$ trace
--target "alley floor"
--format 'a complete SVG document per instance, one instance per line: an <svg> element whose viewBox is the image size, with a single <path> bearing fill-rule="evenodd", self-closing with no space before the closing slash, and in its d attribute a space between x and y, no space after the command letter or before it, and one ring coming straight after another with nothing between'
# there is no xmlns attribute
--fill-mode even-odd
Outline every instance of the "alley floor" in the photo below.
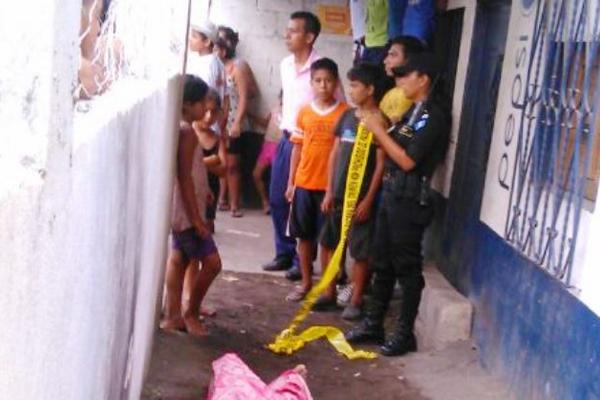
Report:
<svg viewBox="0 0 600 400"><path fill-rule="evenodd" d="M266 382L299 363L308 367L308 384L315 399L334 400L340 399L473 400L501 400L510 399L507 388L497 379L485 373L478 364L476 348L469 342L459 342L441 351L419 352L402 357L392 358L382 357L367 361L349 361L339 355L324 341L312 343L293 356L278 356L264 348L288 322L297 310L297 305L285 302L284 297L294 286L279 274L263 274L259 266L272 255L270 219L254 211L241 219L233 219L222 213L218 216L216 237L221 251L225 269L208 294L206 305L217 310L217 315L206 320L212 335L205 339L196 339L182 333L157 332L150 369L142 398L146 400L203 400L211 378L211 362L227 352L235 352ZM344 330L352 325L339 318L339 313L312 313L305 326L316 324L334 325Z"/></svg>

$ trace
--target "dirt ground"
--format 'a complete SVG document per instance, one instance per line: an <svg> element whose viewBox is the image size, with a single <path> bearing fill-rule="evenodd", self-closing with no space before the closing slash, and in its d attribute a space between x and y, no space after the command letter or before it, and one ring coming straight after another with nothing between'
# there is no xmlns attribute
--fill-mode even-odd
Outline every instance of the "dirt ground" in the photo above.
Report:
<svg viewBox="0 0 600 400"><path fill-rule="evenodd" d="M380 358L368 361L350 361L337 354L326 341L312 343L292 356L281 356L273 354L264 347L288 323L297 309L297 305L283 301L284 297L292 289L292 284L282 278L269 275L225 272L219 277L209 293L206 304L217 310L217 316L207 320L212 335L205 339L196 339L184 334L159 332L155 338L154 351L149 374L142 398L146 400L180 400L203 399L211 378L211 362L227 352L236 352L267 383L282 372L299 364L305 364L308 369L308 384L315 399L376 399L380 400L395 399L416 400L425 399L402 374L402 363L395 359ZM338 313L312 313L307 324L327 324L337 326L344 330L351 326L340 318Z"/></svg>

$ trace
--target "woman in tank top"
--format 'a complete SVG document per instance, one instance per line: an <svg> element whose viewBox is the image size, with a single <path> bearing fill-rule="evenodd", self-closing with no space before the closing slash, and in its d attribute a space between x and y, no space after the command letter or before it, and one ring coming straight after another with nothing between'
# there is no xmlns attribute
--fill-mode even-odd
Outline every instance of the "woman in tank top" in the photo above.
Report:
<svg viewBox="0 0 600 400"><path fill-rule="evenodd" d="M249 101L252 96L256 94L256 83L249 65L244 61L236 57L235 53L239 38L238 34L229 27L219 27L219 38L214 49L225 65L227 85L227 93L229 100L227 122L227 135L228 139L227 152L227 184L229 195L229 206L234 217L239 217L243 215L240 209L241 180L240 167L240 159L242 152L242 134L250 129L249 121L247 116Z"/></svg>

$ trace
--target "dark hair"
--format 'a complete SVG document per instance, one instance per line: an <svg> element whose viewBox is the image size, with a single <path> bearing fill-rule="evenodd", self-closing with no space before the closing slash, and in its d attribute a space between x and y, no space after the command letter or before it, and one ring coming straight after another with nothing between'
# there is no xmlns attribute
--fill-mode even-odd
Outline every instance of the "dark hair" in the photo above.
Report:
<svg viewBox="0 0 600 400"><path fill-rule="evenodd" d="M386 45L386 54L393 45L397 45L401 46L404 54L405 59L409 59L412 55L419 54L428 51L423 41L417 38L412 36L405 35L403 36L398 36L390 40ZM386 91L391 89L395 86L395 82L393 78L386 77L385 85Z"/></svg>
<svg viewBox="0 0 600 400"><path fill-rule="evenodd" d="M221 103L221 99L219 94L217 90L209 86L205 99L208 100L214 101L218 110L220 110L222 106Z"/></svg>
<svg viewBox="0 0 600 400"><path fill-rule="evenodd" d="M374 86L374 98L378 104L385 93L386 89L386 76L384 70L378 65L367 63L360 63L349 70L346 77L351 81L356 81L360 82L366 86Z"/></svg>
<svg viewBox="0 0 600 400"><path fill-rule="evenodd" d="M419 39L415 37L411 36L403 35L405 36L399 36L390 40L387 44L387 49L391 48L392 45L398 45L402 47L406 57L408 57L412 54L418 54L426 51L427 49L426 45Z"/></svg>
<svg viewBox="0 0 600 400"><path fill-rule="evenodd" d="M228 59L235 57L237 45L239 44L239 34L229 27L225 26L218 26L218 34L217 45L226 49L225 57Z"/></svg>
<svg viewBox="0 0 600 400"><path fill-rule="evenodd" d="M339 72L337 64L332 59L328 58L322 58L312 63L310 68L311 72L311 78L317 70L326 70L330 72L336 80L339 79Z"/></svg>
<svg viewBox="0 0 600 400"><path fill-rule="evenodd" d="M236 56L235 55L235 51L230 48L226 40L222 38L217 38L215 42L214 47L217 47L225 50L225 54L224 55L225 59L231 59Z"/></svg>
<svg viewBox="0 0 600 400"><path fill-rule="evenodd" d="M317 16L310 12L304 11L298 11L291 14L290 19L300 19L304 21L304 29L306 32L314 34L314 38L313 43L315 42L319 35L321 30L321 24Z"/></svg>
<svg viewBox="0 0 600 400"><path fill-rule="evenodd" d="M183 94L183 103L195 103L200 102L204 100L207 94L209 88L207 84L200 78L194 75L186 74L185 79Z"/></svg>

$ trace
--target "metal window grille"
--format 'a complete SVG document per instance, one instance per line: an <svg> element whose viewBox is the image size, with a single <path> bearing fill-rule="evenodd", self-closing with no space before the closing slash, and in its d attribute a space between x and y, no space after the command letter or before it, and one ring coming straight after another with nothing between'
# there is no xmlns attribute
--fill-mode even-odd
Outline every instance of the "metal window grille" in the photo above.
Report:
<svg viewBox="0 0 600 400"><path fill-rule="evenodd" d="M119 80L126 78L150 81L163 79L182 72L185 49L190 4L191 0L177 2L156 0L150 1L128 0L82 0L82 9L79 43L81 52L79 78L79 85L74 91L74 99L87 99L103 93Z"/></svg>
<svg viewBox="0 0 600 400"><path fill-rule="evenodd" d="M568 287L572 285L572 270L579 227L594 143L598 139L597 118L600 93L598 74L600 35L600 2L589 0L540 0L536 8L535 25L525 82L521 117L516 122L518 140L505 234L506 240Z"/></svg>

